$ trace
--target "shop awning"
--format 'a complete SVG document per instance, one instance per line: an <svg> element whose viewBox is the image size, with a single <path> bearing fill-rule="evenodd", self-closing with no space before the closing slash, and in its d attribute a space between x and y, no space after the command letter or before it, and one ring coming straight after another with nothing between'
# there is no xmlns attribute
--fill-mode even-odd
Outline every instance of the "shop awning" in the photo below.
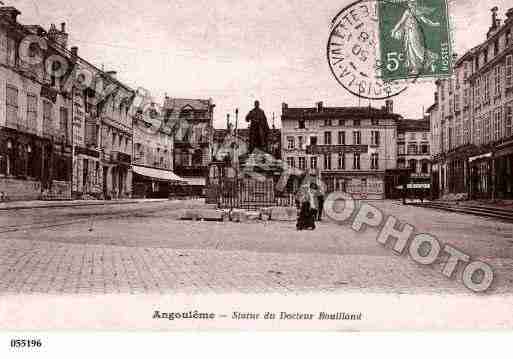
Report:
<svg viewBox="0 0 513 359"><path fill-rule="evenodd" d="M133 166L133 172L134 172L142 176L148 177L153 179L169 181L176 182L181 182L186 183L186 180L178 176L171 171L153 168L138 166Z"/></svg>

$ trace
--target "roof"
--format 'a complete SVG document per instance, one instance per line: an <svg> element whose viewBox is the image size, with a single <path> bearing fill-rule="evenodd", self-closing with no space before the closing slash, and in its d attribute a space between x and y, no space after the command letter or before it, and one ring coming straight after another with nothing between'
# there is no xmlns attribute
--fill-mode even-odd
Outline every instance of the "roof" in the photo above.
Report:
<svg viewBox="0 0 513 359"><path fill-rule="evenodd" d="M171 98L166 98L164 104L164 109L175 109L182 110L184 107L189 106L195 110L209 110L213 100L207 99L208 100L202 99L193 99Z"/></svg>
<svg viewBox="0 0 513 359"><path fill-rule="evenodd" d="M398 131L406 132L429 131L430 131L430 124L429 120L425 119L401 119L398 123Z"/></svg>
<svg viewBox="0 0 513 359"><path fill-rule="evenodd" d="M392 118L400 118L401 116L397 114L387 112L386 109L379 109L367 106L362 106L360 107L323 107L321 111L314 107L308 108L292 108L290 107L283 109L283 117L287 118L288 117L314 116L325 117L330 116L367 117L374 117L376 116Z"/></svg>

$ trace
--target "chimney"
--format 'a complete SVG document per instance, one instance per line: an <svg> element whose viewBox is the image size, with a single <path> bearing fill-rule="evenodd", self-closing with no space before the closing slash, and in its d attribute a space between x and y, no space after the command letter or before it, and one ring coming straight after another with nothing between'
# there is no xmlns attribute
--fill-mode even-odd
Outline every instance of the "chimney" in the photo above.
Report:
<svg viewBox="0 0 513 359"><path fill-rule="evenodd" d="M58 30L55 25L56 24L51 24L50 28L48 32L48 38L61 46L65 48L67 48L68 38L68 34L64 31L65 29L65 23L61 23L61 30Z"/></svg>
<svg viewBox="0 0 513 359"><path fill-rule="evenodd" d="M282 112L285 112L288 108L288 104L286 103L282 103Z"/></svg>
<svg viewBox="0 0 513 359"><path fill-rule="evenodd" d="M70 50L71 52L73 57L76 57L74 58L78 57L78 48L77 46L73 46L73 48L72 46Z"/></svg>
<svg viewBox="0 0 513 359"><path fill-rule="evenodd" d="M317 105L317 110L318 112L322 112L323 108L323 102L321 102L323 101L319 102L315 105Z"/></svg>
<svg viewBox="0 0 513 359"><path fill-rule="evenodd" d="M492 23L487 33L487 38L488 38L493 35L497 31L500 26L500 21L497 16L498 8L499 7L495 6L491 9L492 15Z"/></svg>
<svg viewBox="0 0 513 359"><path fill-rule="evenodd" d="M10 21L15 22L17 21L17 16L21 14L21 12L17 9L14 7L10 6L6 6L4 7L0 7L0 16L3 17L7 17Z"/></svg>
<svg viewBox="0 0 513 359"><path fill-rule="evenodd" d="M437 104L438 104L438 92L435 91L434 96L434 103Z"/></svg>
<svg viewBox="0 0 513 359"><path fill-rule="evenodd" d="M393 100L386 100L385 103L385 108L387 113L392 114L394 112L393 109Z"/></svg>
<svg viewBox="0 0 513 359"><path fill-rule="evenodd" d="M116 71L110 70L112 71L107 71L106 74L112 78L115 79L117 79L117 71Z"/></svg>

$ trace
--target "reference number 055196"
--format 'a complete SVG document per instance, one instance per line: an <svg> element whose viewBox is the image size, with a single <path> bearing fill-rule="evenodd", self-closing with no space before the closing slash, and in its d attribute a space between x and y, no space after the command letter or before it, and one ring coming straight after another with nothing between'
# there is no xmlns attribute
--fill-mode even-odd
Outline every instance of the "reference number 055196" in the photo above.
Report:
<svg viewBox="0 0 513 359"><path fill-rule="evenodd" d="M10 347L13 348L38 348L42 347L42 343L41 339L11 339L10 343Z"/></svg>

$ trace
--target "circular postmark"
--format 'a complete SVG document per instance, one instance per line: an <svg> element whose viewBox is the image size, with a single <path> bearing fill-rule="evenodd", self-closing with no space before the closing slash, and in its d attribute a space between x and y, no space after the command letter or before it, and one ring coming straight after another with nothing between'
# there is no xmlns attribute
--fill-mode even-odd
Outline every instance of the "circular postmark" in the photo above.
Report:
<svg viewBox="0 0 513 359"><path fill-rule="evenodd" d="M410 84L415 83L419 76L412 76L404 80L383 81L381 74L382 58L380 51L380 40L378 10L378 5L382 0L359 0L342 9L333 19L329 39L327 45L327 58L330 69L337 82L353 95L370 100L382 100L396 96L404 92ZM420 41L425 41L424 34L421 29ZM404 6L404 11L409 11L408 7Z"/></svg>

